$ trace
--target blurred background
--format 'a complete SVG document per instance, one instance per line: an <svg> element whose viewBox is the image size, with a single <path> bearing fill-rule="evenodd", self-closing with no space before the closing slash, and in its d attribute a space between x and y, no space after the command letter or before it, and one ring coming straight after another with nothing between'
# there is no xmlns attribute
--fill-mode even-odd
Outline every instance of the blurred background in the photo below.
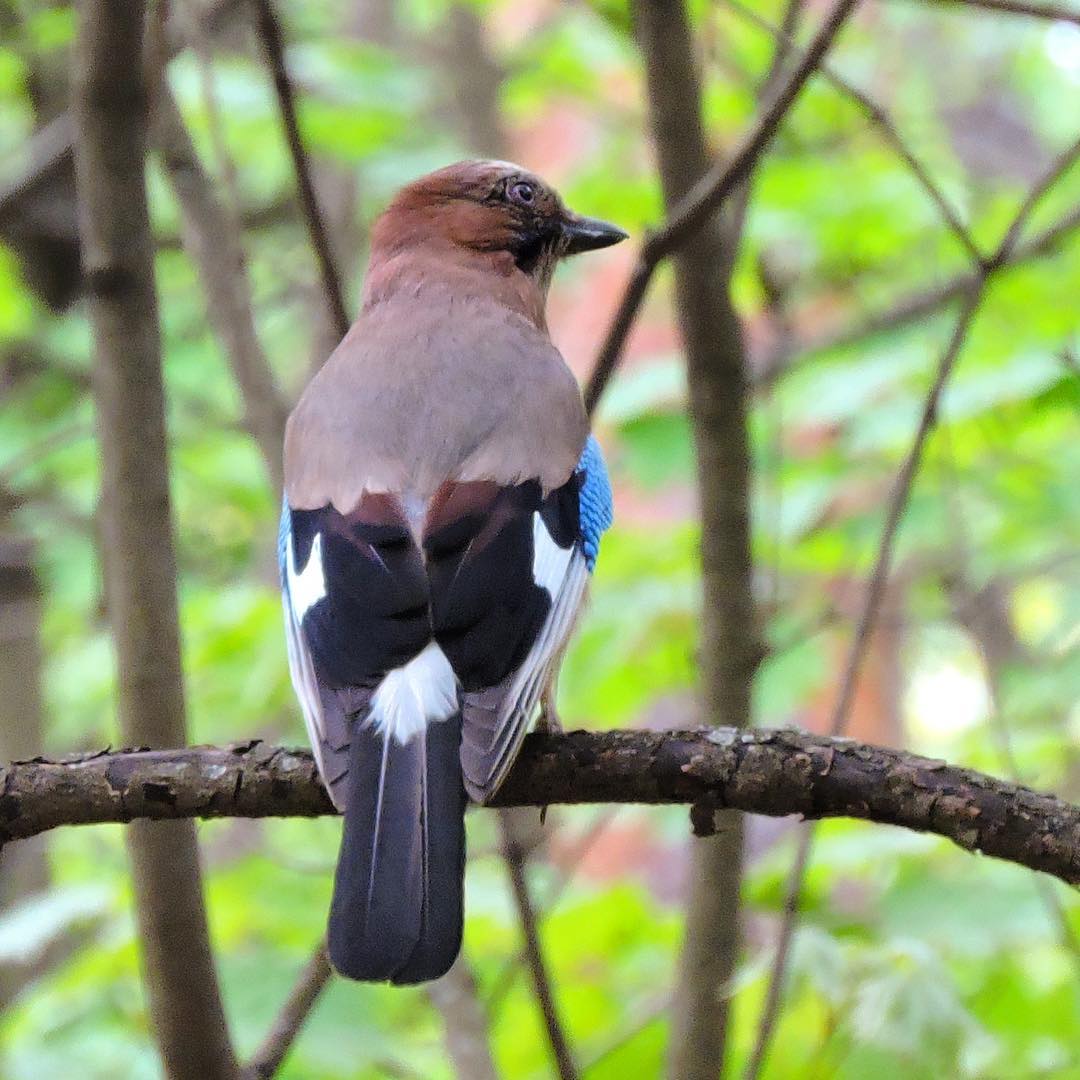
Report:
<svg viewBox="0 0 1080 1080"><path fill-rule="evenodd" d="M757 172L731 286L756 384L751 419L755 585L768 651L755 683L755 723L824 729L882 525L883 508L954 316L948 303L971 260L886 136L842 87L813 78ZM272 84L244 2L172 0L163 45L179 117L155 138L148 169L163 325L185 669L192 742L305 741L287 673L275 565L277 514L272 431L336 339L301 216ZM1014 264L994 274L954 375L903 522L884 609L858 687L849 731L1080 799L1080 170L1072 170L1038 204ZM514 159L558 185L570 206L641 234L663 218L638 49L621 0L356 0L279 5L304 136L352 311L360 289L369 224L399 184L443 163L477 154ZM115 745L113 662L102 597L88 318L81 302L68 104L75 11L71 4L0 0L0 760ZM973 857L934 837L841 820L818 829L775 1047L763 1077L1080 1077L1080 898L1017 867ZM663 269L595 419L615 485L617 524L604 543L588 615L563 670L560 707L566 727L687 727L701 721L694 697L700 590L693 448L669 272ZM1078 132L1080 20L1025 19L959 4L869 1L842 33L829 65L881 105L985 250L996 244L1027 190ZM686 808L552 808L527 867L560 1012L582 1074L592 1080L662 1075L690 840ZM57 1076L154 1078L159 1069L143 1002L121 827L65 829L3 853L0 901L0 1075L16 1080ZM339 829L336 820L225 821L200 824L211 926L231 1029L241 1056L258 1043L323 929ZM455 1006L422 989L398 990L332 981L280 1074L291 1078L452 1077L444 1035ZM520 950L520 930L492 814L470 814L465 950L498 1072L508 1078L551 1076L550 1052ZM747 822L742 951L732 986L731 1075L738 1075L753 1043L797 834L790 820ZM696 0L691 5L709 143L729 148L752 119L776 41L744 8ZM584 382L635 256L634 242L563 267L551 291L553 337ZM227 238L201 249L191 216L208 189L245 258L230 264ZM262 431L243 392L244 359L272 370ZM224 282L254 316L241 342L218 334ZM750 14L779 26L786 7L762 0ZM795 33L804 41L823 7L811 0Z"/></svg>

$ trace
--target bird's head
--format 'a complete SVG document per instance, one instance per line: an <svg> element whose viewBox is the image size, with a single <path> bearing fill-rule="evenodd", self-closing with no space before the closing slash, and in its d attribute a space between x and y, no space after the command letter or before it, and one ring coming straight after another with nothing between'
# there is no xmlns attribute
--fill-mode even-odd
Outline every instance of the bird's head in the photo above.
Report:
<svg viewBox="0 0 1080 1080"><path fill-rule="evenodd" d="M514 164L500 161L463 161L425 175L402 189L377 221L372 236L372 253L386 257L413 247L431 247L499 256L536 281L544 292L559 258L614 245L628 236L622 229L597 219L588 218L568 210L555 190L534 174Z"/></svg>

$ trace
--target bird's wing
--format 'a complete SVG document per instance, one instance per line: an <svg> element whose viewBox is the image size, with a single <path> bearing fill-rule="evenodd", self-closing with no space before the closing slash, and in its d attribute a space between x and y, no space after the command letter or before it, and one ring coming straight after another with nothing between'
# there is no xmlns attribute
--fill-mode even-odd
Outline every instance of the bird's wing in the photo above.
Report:
<svg viewBox="0 0 1080 1080"><path fill-rule="evenodd" d="M347 771L349 737L345 715L331 712L329 726L323 710L320 691L310 650L302 630L302 617L311 606L313 567L321 567L321 541L318 550L309 551L303 570L297 570L295 548L292 537L291 514L287 501L283 501L278 540L278 559L289 668L293 685L302 710L309 739L321 777L336 806L342 810L344 803L343 781Z"/></svg>
<svg viewBox="0 0 1080 1080"><path fill-rule="evenodd" d="M542 693L551 680L571 634L586 591L589 574L595 562L600 536L611 520L610 491L598 445L590 437L577 469L567 483L541 500L535 486L521 485L512 515L489 512L488 523L504 518L500 532L517 536L514 543L483 543L483 528L458 562L450 567L449 600L460 608L472 581L486 591L491 628L485 636L474 626L474 650L487 635L487 657L500 656L501 662L485 671L482 678L463 678L463 729L461 759L466 788L475 801L487 802L500 785L518 753ZM438 620L436 634L453 663L454 651L442 638L452 638L453 626L441 638ZM517 612L513 621L504 614L499 627L490 612ZM518 634L505 632L512 622Z"/></svg>
<svg viewBox="0 0 1080 1080"><path fill-rule="evenodd" d="M444 974L458 951L462 926L463 818L465 797L459 766L460 726L457 680L446 658L432 638L428 586L422 557L399 499L372 494L345 515L330 506L311 511L284 506L279 546L290 668L322 779L346 819L327 935L333 966L352 978L410 984Z"/></svg>
<svg viewBox="0 0 1080 1080"><path fill-rule="evenodd" d="M285 502L279 534L279 557L290 669L321 774L336 805L344 806L350 733L356 721L366 721L368 707L389 674L411 663L431 641L427 607L428 593L421 554L411 536L403 513L388 496L369 496L348 516L328 506L317 510L295 510ZM392 680L383 691L385 719L392 724L401 712L388 696L397 683ZM457 693L452 678L443 696Z"/></svg>

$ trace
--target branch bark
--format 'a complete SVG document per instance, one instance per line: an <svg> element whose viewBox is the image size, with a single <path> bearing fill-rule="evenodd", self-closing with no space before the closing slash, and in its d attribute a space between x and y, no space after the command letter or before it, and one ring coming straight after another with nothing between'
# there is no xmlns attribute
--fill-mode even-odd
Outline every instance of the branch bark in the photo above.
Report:
<svg viewBox="0 0 1080 1080"><path fill-rule="evenodd" d="M984 274L992 278L1010 268L1056 252L1062 244L1080 229L1080 208L1073 208L1053 224L1038 232L1026 241L1018 242L1004 255L994 255L985 267L965 270L942 284L929 289L915 291L894 301L884 308L864 315L848 326L819 333L793 337L778 348L763 355L755 366L761 372L756 383L765 387L793 367L796 362L804 362L818 353L848 347L873 336L908 326L935 314L976 287Z"/></svg>
<svg viewBox="0 0 1080 1080"><path fill-rule="evenodd" d="M125 739L160 746L185 742L185 719L171 523L158 313L145 181L148 99L143 52L144 4L89 0L80 6L74 83L75 161L84 275L94 336L94 385L102 460L102 521L109 614L117 653L119 715ZM151 1016L167 1075L178 1080L231 1080L237 1075L210 949L194 826L140 822L129 833L136 907Z"/></svg>
<svg viewBox="0 0 1080 1080"><path fill-rule="evenodd" d="M453 1063L458 1080L500 1080L491 1054L488 1016L479 998L476 978L463 952L445 976L427 985L427 996L443 1019L445 1044L448 1056Z"/></svg>
<svg viewBox="0 0 1080 1080"><path fill-rule="evenodd" d="M258 31L273 80L285 135L296 176L301 203L311 242L318 264L325 296L340 337L347 333L350 325L340 278L319 206L312 178L310 164L299 129L299 121L293 88L287 72L282 32L271 0L254 0Z"/></svg>
<svg viewBox="0 0 1080 1080"><path fill-rule="evenodd" d="M926 6L958 9L964 7L984 10L1001 14L1052 21L1070 22L1080 26L1080 12L1061 4L1050 2L1027 2L1027 0L931 0Z"/></svg>
<svg viewBox="0 0 1080 1080"><path fill-rule="evenodd" d="M642 247L637 264L613 317L584 394L587 410L591 416L621 356L625 343L655 272L660 263L679 249L739 187L749 176L761 155L768 147L788 112L856 5L857 0L837 0L810 44L794 64L789 75L771 97L752 126L727 159L719 161L704 173L670 211L664 225L648 237ZM671 14L671 0L665 0L657 5L660 15ZM649 5L637 0L642 14L648 14Z"/></svg>
<svg viewBox="0 0 1080 1080"><path fill-rule="evenodd" d="M243 1080L267 1080L277 1073L307 1018L333 974L325 943L320 942L303 968L290 994L277 1015L269 1031L251 1057L243 1072Z"/></svg>
<svg viewBox="0 0 1080 1080"><path fill-rule="evenodd" d="M740 728L750 723L752 679L762 652L755 643L749 510L748 377L742 327L728 290L735 232L730 209L722 221L714 216L685 238L675 255L675 286L678 323L685 348L701 510L702 612L699 695L705 720ZM729 1009L727 987L736 965L740 939L738 919L743 833L741 816L727 812L712 837L691 849L684 935L672 1008L672 1032L669 1045L669 1075L677 1080L710 1080L722 1074ZM706 141L692 35L683 0L643 0L632 7L636 31L645 65L650 117L665 202L671 221L686 217L678 208L709 170L710 155Z"/></svg>
<svg viewBox="0 0 1080 1080"><path fill-rule="evenodd" d="M940 835L967 849L1048 873L1070 884L1080 884L1080 806L964 768L900 750L790 730L716 728L657 733L645 731L573 732L561 735L531 734L494 803L500 807L598 803L691 804L703 809L727 807L770 816L800 815L807 819L846 816ZM308 750L251 742L223 747L106 751L0 765L0 843L36 835L60 826L188 818L319 816L335 814Z"/></svg>
<svg viewBox="0 0 1080 1080"><path fill-rule="evenodd" d="M577 1080L579 1073L560 1017L552 983L542 951L536 910L528 885L526 874L527 854L515 834L514 822L504 814L501 821L503 841L503 853L524 938L524 954L552 1054L553 1062L559 1080Z"/></svg>
<svg viewBox="0 0 1080 1080"><path fill-rule="evenodd" d="M250 287L238 224L217 194L216 186L204 169L169 86L162 84L155 103L154 139L181 211L181 232L184 246L198 269L209 318L225 352L243 400L246 427L259 447L274 493L283 489L281 452L288 409L274 379L273 372L257 335Z"/></svg>
<svg viewBox="0 0 1080 1080"><path fill-rule="evenodd" d="M841 737L846 731L854 697L856 684L886 590L897 533L908 504L927 441L937 421L944 390L960 356L986 290L991 272L1010 259L1024 226L1039 201L1080 156L1080 137L1061 152L1027 193L991 257L978 260L974 280L965 296L951 335L937 366L935 377L927 393L911 446L898 472L890 494L883 531L830 718L829 734ZM797 918L802 884L809 863L814 831L808 828L802 832L786 898L778 944L756 1040L743 1079L756 1080L766 1060L781 1001L791 943Z"/></svg>

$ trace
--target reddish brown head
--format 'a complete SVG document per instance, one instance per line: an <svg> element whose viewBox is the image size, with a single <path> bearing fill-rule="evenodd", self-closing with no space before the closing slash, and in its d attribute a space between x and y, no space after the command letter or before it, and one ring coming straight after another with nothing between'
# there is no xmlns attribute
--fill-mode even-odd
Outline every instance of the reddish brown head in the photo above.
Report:
<svg viewBox="0 0 1080 1080"><path fill-rule="evenodd" d="M562 257L609 246L626 238L626 232L610 224L569 212L556 192L540 178L514 164L498 161L465 161L450 165L418 179L401 190L373 227L372 263L412 251L433 251L458 263L472 255L495 257L494 261L523 272L545 290L555 263Z"/></svg>

